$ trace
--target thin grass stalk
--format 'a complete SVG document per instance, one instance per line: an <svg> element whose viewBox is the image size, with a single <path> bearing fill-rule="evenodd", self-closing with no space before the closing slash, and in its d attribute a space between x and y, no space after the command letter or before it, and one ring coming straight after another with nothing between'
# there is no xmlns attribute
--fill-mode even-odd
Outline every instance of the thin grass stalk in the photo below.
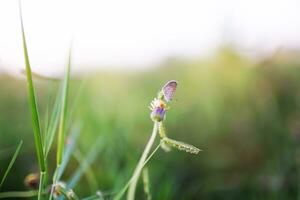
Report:
<svg viewBox="0 0 300 200"><path fill-rule="evenodd" d="M143 153L141 157L133 174L133 178L134 177L129 187L127 195L127 200L134 200L137 183L145 162L153 144L157 135L158 129L158 123L154 121L154 125L152 133L145 148Z"/></svg>
<svg viewBox="0 0 300 200"><path fill-rule="evenodd" d="M133 175L123 188L117 193L113 199L114 200L120 200L126 191L133 180L138 174L134 174L136 175ZM145 165L146 167L146 165L156 152L161 146L162 143L160 143L152 152L145 161L142 166L142 169Z"/></svg>
<svg viewBox="0 0 300 200"><path fill-rule="evenodd" d="M4 174L0 184L0 188L1 188L4 182L12 167L15 162L18 155L22 146L23 142L22 140L21 140L11 160Z"/></svg>
<svg viewBox="0 0 300 200"><path fill-rule="evenodd" d="M70 77L70 73L71 55L71 47L70 47L68 63L66 72L64 82L62 97L61 107L60 120L60 124L58 133L58 137L57 156L57 168L58 166L58 169L61 164L64 150L65 138L65 129L67 110L67 102L69 83Z"/></svg>
<svg viewBox="0 0 300 200"><path fill-rule="evenodd" d="M43 151L43 141L41 133L39 116L34 87L33 85L32 74L28 53L25 34L22 16L21 1L19 0L19 6L20 18L22 34L23 49L25 62L26 69L27 85L29 102L31 110L32 120L35 144L40 171L41 183L43 184L40 184L38 199L42 198L41 197L42 192L44 183L42 177L44 177L46 173L46 166L45 159Z"/></svg>
<svg viewBox="0 0 300 200"><path fill-rule="evenodd" d="M29 100L32 116L32 121L34 132L34 136L36 149L39 165L41 171L45 171L46 167L45 166L45 162L43 153L42 138L41 134L39 117L34 88L33 83L30 64L27 48L25 33L24 29L22 16L21 1L19 1L19 6L20 16L22 35L23 47L26 70L27 84L27 85Z"/></svg>

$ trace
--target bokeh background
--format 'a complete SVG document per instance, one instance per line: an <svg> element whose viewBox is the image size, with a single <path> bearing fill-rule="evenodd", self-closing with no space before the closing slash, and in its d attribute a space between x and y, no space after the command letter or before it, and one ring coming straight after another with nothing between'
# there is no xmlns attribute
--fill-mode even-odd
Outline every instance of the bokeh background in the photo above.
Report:
<svg viewBox="0 0 300 200"><path fill-rule="evenodd" d="M97 144L88 173L84 174L74 190L81 198L97 191L111 192L121 188L131 175L151 132L152 126L148 105L166 81L174 79L180 83L167 115L166 124L168 135L172 138L192 144L203 150L198 156L175 150L167 153L160 149L149 163L150 187L153 198L158 200L215 199L300 199L300 40L294 37L300 30L298 25L292 23L300 20L300 16L294 13L296 3L292 1L271 1L261 4L255 1L248 16L254 16L257 9L261 18L253 17L250 24L260 24L252 29L236 25L234 16L239 17L239 12L230 13L239 8L240 3L230 1L224 12L219 12L223 5L213 4L218 11L214 15L221 19L219 39L210 39L214 29L205 30L205 24L215 23L209 18L196 18L201 16L193 15L190 19L205 21L195 31L204 30L207 34L193 36L199 40L185 40L193 30L194 25L185 30L179 39L174 38L161 46L154 43L151 54L164 45L175 44L152 56L139 57L143 54L143 47L152 44L141 42L148 39L147 32L138 32L143 36L135 43L142 43L132 48L128 47L130 59L124 59L127 55L122 54L135 38L124 38L126 42L106 43L108 50L104 60L90 59L101 55L106 49L98 49L106 38L96 38L91 35L96 44L84 43L86 35L76 39L75 28L74 51L69 110L69 133L76 127L80 127L80 138L74 154L62 179L68 181L78 166L77 157L85 157L96 142ZM5 42L13 39L0 33L2 44L0 51L0 87L0 174L2 175L20 139L24 139L24 146L1 191L27 190L23 183L25 176L38 170L33 139L30 114L28 106L25 77L22 73L23 64L20 35L16 35L16 48L8 48ZM38 44L41 39L47 40L47 34L36 38L30 36L36 24L25 20L35 16L36 12L29 12L30 3L24 3L25 26L28 30L29 51L32 46L33 71L48 78L34 77L42 125L46 119L47 108L51 109L58 90L58 83L63 71L69 38L64 36L58 40L51 38L43 45ZM52 171L55 166L55 148L51 152L49 164ZM138 188L138 199L145 199L141 183ZM255 30L250 38L240 33ZM206 39L213 42L213 47L200 42ZM95 26L86 27L85 33L92 32ZM35 53L42 48L44 56L40 57ZM206 3L199 4L199 10L207 8ZM278 25L274 26L273 19L282 19ZM58 61L54 58L57 52L61 54ZM54 47L49 45L57 42L61 44ZM15 2L9 6L18 8ZM120 52L111 50L120 47ZM114 21L116 27L121 21ZM88 51L81 57L80 52ZM17 19L14 24L19 27ZM202 44L206 47L198 49ZM109 35L109 29L104 33ZM160 31L153 31L159 35ZM130 1L129 7L134 3ZM123 41L122 37L117 41Z"/></svg>

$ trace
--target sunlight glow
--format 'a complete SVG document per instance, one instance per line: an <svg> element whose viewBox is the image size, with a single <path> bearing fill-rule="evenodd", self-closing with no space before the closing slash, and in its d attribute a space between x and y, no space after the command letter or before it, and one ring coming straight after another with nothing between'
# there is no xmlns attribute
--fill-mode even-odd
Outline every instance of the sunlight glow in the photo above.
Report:
<svg viewBox="0 0 300 200"><path fill-rule="evenodd" d="M72 37L74 42L74 53L73 57L75 70L89 70L101 68L108 69L143 69L170 56L178 56L193 57L204 56L211 53L227 39L231 40L246 48L257 50L269 49L271 51L279 47L299 47L300 43L300 2L295 0L261 0L243 1L231 0L227 1L207 0L153 0L149 1L143 0L111 0L107 1L91 0L25 0L23 4L24 21L27 37L28 46L33 70L43 73L52 74L59 73L64 67L66 62L68 47ZM7 70L17 71L24 67L23 61L18 6L18 0L0 0L0 68Z"/></svg>

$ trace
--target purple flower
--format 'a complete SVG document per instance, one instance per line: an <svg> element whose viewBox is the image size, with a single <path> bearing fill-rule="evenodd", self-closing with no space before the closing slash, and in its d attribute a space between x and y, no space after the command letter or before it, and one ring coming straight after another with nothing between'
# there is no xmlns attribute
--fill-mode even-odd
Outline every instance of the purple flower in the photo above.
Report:
<svg viewBox="0 0 300 200"><path fill-rule="evenodd" d="M158 121L159 122L163 120L165 116L165 112L166 112L165 108L157 107L153 109L151 113L151 119L155 121Z"/></svg>
<svg viewBox="0 0 300 200"><path fill-rule="evenodd" d="M161 121L164 119L166 111L166 104L163 100L155 99L154 99L151 104L150 109L152 110L151 115L151 119L154 121L160 122Z"/></svg>

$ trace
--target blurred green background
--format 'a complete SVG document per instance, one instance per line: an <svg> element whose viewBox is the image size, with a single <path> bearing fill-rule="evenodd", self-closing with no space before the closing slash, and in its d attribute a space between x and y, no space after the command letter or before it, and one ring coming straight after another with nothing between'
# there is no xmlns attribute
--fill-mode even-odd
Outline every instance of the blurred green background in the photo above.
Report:
<svg viewBox="0 0 300 200"><path fill-rule="evenodd" d="M176 79L179 83L174 101L170 104L171 110L167 112L166 125L168 135L172 138L192 144L203 150L198 156L175 150L167 153L160 149L149 163L151 190L154 199L204 199L208 200L219 199L300 199L300 143L300 61L297 56L286 54L258 61L254 61L239 54L231 48L221 48L217 54L206 59L190 60L173 57L148 71L136 72L101 72L88 76L84 80L74 79L71 85L70 100L72 107L71 126L81 126L79 143L76 149L84 157L97 140L104 141L99 145L95 159L89 170L94 180L84 175L74 190L81 198L99 190L111 192L121 188L131 175L151 132L152 126L148 105L166 81ZM25 79L2 74L0 80L0 174L2 175L20 139L24 139L24 145L18 158L1 191L27 190L22 181L28 173L36 172L38 168L35 153L30 114L28 106ZM47 105L52 102L57 90L56 83L37 79L35 81L41 117L45 119ZM76 159L72 158L63 177L67 181L78 166ZM55 148L51 153L50 171L54 169L55 161ZM141 182L138 188L138 199L145 199Z"/></svg>

